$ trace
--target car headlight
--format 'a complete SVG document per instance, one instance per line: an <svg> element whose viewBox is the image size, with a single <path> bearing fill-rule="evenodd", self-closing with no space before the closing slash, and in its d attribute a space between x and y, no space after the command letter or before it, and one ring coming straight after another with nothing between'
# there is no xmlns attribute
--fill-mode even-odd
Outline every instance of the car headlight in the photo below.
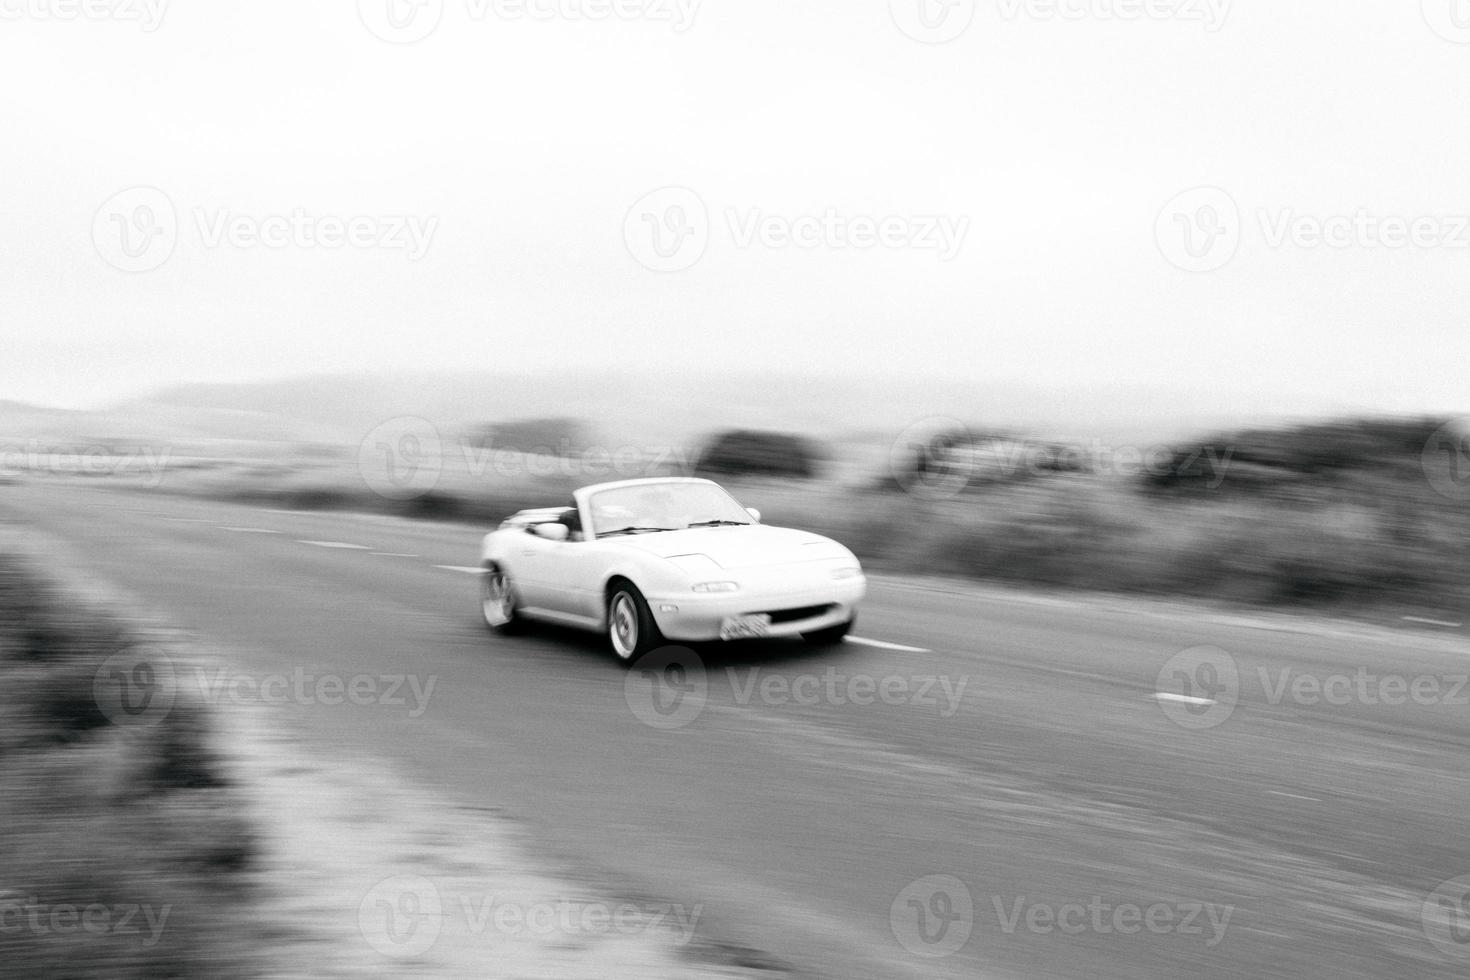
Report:
<svg viewBox="0 0 1470 980"><path fill-rule="evenodd" d="M862 574L861 568L856 566L845 566L832 569L830 573L833 579L843 580L858 577Z"/></svg>
<svg viewBox="0 0 1470 980"><path fill-rule="evenodd" d="M731 581L716 581L699 583L693 586L693 591L697 593L725 593L738 591L739 587L738 583Z"/></svg>

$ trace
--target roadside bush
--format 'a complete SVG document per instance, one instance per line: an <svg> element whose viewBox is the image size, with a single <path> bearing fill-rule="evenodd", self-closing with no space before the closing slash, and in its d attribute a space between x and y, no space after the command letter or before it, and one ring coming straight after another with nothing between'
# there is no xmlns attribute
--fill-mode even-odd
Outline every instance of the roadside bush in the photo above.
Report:
<svg viewBox="0 0 1470 980"><path fill-rule="evenodd" d="M501 422L482 427L470 434L469 443L476 448L506 450L539 455L570 457L578 456L594 444L595 440L589 425L578 419L566 417L553 417Z"/></svg>
<svg viewBox="0 0 1470 980"><path fill-rule="evenodd" d="M768 476L807 479L816 476L820 465L821 451L813 441L791 434L750 430L733 430L718 434L708 442L700 456L695 472L701 475Z"/></svg>
<svg viewBox="0 0 1470 980"><path fill-rule="evenodd" d="M248 876L259 846L253 829L211 743L211 715L181 687L171 711L154 725L121 728L99 708L93 685L108 658L150 638L132 624L42 582L14 557L0 555L0 716L0 899L8 928L0 931L0 979L62 977L86 980L152 980L206 976L226 980L256 976L255 949L262 943L246 913L255 897ZM89 929L53 916L70 908L95 916Z"/></svg>

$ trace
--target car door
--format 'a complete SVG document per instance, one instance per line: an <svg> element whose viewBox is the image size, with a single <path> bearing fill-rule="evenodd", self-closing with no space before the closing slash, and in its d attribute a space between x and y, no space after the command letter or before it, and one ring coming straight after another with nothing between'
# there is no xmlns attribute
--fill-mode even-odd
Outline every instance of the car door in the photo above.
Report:
<svg viewBox="0 0 1470 980"><path fill-rule="evenodd" d="M593 625L602 615L600 590L608 560L606 543L593 540L585 540L583 511L579 502L576 514L570 522L573 532L566 542L543 542L549 546L538 557L544 578L546 608L562 615L573 617L587 625Z"/></svg>
<svg viewBox="0 0 1470 980"><path fill-rule="evenodd" d="M509 546L508 562L521 605L555 611L554 594L549 581L553 575L553 553L560 543L541 537L529 528L516 537Z"/></svg>

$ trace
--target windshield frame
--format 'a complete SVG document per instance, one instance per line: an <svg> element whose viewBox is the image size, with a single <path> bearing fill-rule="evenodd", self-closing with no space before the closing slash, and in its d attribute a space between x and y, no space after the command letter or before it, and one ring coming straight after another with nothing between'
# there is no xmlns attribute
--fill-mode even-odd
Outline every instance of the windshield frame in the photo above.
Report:
<svg viewBox="0 0 1470 980"><path fill-rule="evenodd" d="M589 539L596 540L620 533L625 525L614 524L607 527L600 526L596 518L597 502L607 494L616 495L661 490L677 494L682 488L698 488L701 493L715 493L729 502L729 513L698 514L695 521L716 519L736 522L741 525L754 525L756 521L731 493L721 485L712 481L679 479L610 486L590 492L586 497L584 526L590 529ZM689 524L662 528L667 531L686 530ZM636 526L651 527L639 518L629 522ZM656 533L651 530L637 533Z"/></svg>

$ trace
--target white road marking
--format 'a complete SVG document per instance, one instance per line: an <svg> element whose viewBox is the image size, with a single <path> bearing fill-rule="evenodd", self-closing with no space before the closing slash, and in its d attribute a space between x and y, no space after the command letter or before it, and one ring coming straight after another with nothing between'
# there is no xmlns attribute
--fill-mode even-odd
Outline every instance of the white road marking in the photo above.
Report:
<svg viewBox="0 0 1470 980"><path fill-rule="evenodd" d="M1183 695L1166 692L1158 692L1152 696L1161 701L1167 701L1180 703L1188 705L1203 706L1210 706L1215 704L1216 702L1210 699Z"/></svg>
<svg viewBox="0 0 1470 980"><path fill-rule="evenodd" d="M280 531L268 529L249 527L223 526L218 526L218 529L231 532L240 533L265 534L280 534Z"/></svg>
<svg viewBox="0 0 1470 980"><path fill-rule="evenodd" d="M298 540L298 543L319 547L333 549L358 550L368 551L373 550L366 546L340 542L305 540Z"/></svg>
<svg viewBox="0 0 1470 980"><path fill-rule="evenodd" d="M469 574L473 574L477 575L484 574L486 570L482 568L476 567L441 565L434 565L435 568Z"/></svg>
<svg viewBox="0 0 1470 980"><path fill-rule="evenodd" d="M1320 798L1299 795L1272 790L1267 792L1271 795L1274 795L1292 799L1313 802L1323 802Z"/></svg>
<svg viewBox="0 0 1470 980"><path fill-rule="evenodd" d="M1450 628L1460 628L1464 624L1457 622L1453 622L1413 616L1405 616L1401 618L1406 622Z"/></svg>
<svg viewBox="0 0 1470 980"><path fill-rule="evenodd" d="M923 653L933 652L928 649L853 636L847 636L844 642L900 652Z"/></svg>
<svg viewBox="0 0 1470 980"><path fill-rule="evenodd" d="M416 554L379 552L374 551L371 555L376 556L389 557L408 558L417 558L422 557Z"/></svg>
<svg viewBox="0 0 1470 980"><path fill-rule="evenodd" d="M213 523L212 519L201 519L174 517L164 517L163 520L171 522L186 523L194 523L209 524Z"/></svg>

